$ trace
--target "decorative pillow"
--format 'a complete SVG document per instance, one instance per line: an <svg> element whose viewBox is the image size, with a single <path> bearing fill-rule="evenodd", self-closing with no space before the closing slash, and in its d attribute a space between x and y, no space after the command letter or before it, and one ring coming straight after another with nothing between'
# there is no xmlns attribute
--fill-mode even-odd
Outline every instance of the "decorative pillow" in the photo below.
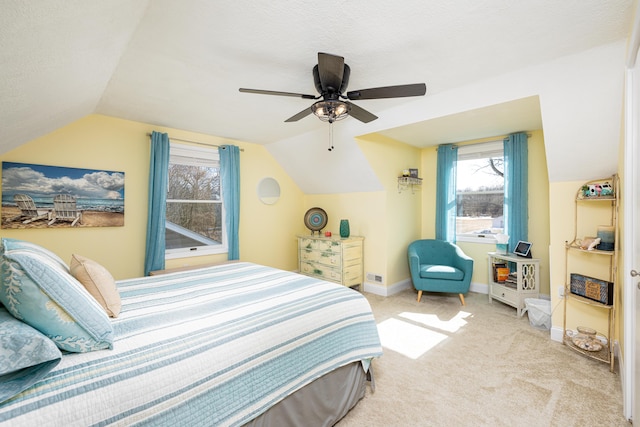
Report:
<svg viewBox="0 0 640 427"><path fill-rule="evenodd" d="M85 352L113 347L113 328L104 310L82 285L55 261L46 255L29 249L10 249L3 246L0 258L0 300L12 315L30 325L53 340L59 348L73 352Z"/></svg>
<svg viewBox="0 0 640 427"><path fill-rule="evenodd" d="M16 250L20 249L43 255L49 258L53 261L57 263L63 270L67 271L69 270L67 266L63 260L54 253L40 246L30 242L14 239L7 238L3 238L1 243L4 250Z"/></svg>
<svg viewBox="0 0 640 427"><path fill-rule="evenodd" d="M70 272L87 290L105 310L108 315L115 318L119 315L121 308L121 299L115 281L113 277L106 268L94 261L85 257L73 253L71 260L70 267Z"/></svg>
<svg viewBox="0 0 640 427"><path fill-rule="evenodd" d="M2 307L0 309L0 404L26 389L46 376L60 361L62 356L60 351L51 340L30 326L16 319Z"/></svg>

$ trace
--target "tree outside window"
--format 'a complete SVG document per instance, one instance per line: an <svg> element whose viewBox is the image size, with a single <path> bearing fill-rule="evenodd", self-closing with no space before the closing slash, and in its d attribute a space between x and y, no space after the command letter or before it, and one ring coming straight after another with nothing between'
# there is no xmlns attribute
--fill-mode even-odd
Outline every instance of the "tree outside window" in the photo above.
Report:
<svg viewBox="0 0 640 427"><path fill-rule="evenodd" d="M203 250L217 253L226 250L226 237L224 233L223 220L224 210L221 189L219 161L216 150L209 150L186 146L179 146L172 144L168 173L168 187L166 213L166 248L167 254L183 253L187 252L196 255L202 255Z"/></svg>
<svg viewBox="0 0 640 427"><path fill-rule="evenodd" d="M504 202L504 166L502 146L496 144L482 145L478 148L464 147L459 148L457 167L457 201L456 233L459 239L465 237L478 238L490 237L495 234L502 233L504 229L504 218L503 214Z"/></svg>

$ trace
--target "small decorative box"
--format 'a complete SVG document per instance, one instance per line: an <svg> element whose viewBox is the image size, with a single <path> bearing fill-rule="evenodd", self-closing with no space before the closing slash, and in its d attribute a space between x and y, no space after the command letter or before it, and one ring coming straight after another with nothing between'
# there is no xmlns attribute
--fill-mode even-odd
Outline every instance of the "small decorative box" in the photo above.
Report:
<svg viewBox="0 0 640 427"><path fill-rule="evenodd" d="M573 273L570 273L570 292L577 295L599 302L606 305L613 305L613 283L594 278Z"/></svg>

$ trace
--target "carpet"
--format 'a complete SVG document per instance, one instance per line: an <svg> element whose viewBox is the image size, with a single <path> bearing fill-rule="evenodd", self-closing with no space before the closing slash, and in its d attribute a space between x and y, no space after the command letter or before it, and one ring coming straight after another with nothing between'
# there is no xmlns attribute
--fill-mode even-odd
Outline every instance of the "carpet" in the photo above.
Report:
<svg viewBox="0 0 640 427"><path fill-rule="evenodd" d="M373 426L581 426L589 425L630 426L622 414L622 394L619 373L610 373L608 364L589 359L550 339L548 331L531 327L526 314L520 318L516 317L516 309L494 300L490 305L486 294L468 293L465 306L461 305L457 295L425 294L419 304L416 300L416 292L411 289L389 297L366 294L374 312L384 349L384 355L373 362L375 392L368 386L365 397L336 425L340 427Z"/></svg>

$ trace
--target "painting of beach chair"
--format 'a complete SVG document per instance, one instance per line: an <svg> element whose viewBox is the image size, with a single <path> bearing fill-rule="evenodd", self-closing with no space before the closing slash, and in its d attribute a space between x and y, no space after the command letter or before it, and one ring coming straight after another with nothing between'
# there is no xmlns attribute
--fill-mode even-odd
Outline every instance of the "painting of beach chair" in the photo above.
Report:
<svg viewBox="0 0 640 427"><path fill-rule="evenodd" d="M76 198L73 196L65 194L59 194L54 197L54 207L48 225L51 225L57 221L70 221L73 228L78 222L82 224L82 213L77 209L76 202Z"/></svg>
<svg viewBox="0 0 640 427"><path fill-rule="evenodd" d="M26 224L43 219L50 219L50 214L49 210L39 209L36 206L34 201L29 195L23 194L14 194L14 201L21 211L21 214L10 219L9 222L21 219L23 224Z"/></svg>

